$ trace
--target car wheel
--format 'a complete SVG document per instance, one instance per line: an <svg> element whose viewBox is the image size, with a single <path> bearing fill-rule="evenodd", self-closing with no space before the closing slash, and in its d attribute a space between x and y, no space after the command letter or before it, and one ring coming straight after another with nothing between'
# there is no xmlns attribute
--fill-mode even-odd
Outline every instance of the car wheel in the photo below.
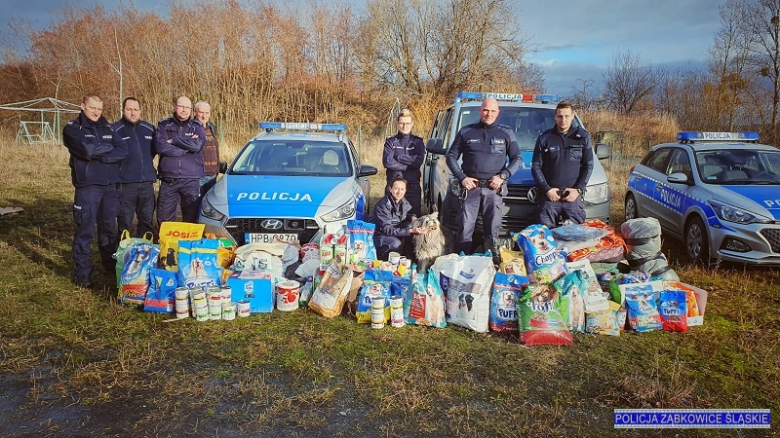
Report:
<svg viewBox="0 0 780 438"><path fill-rule="evenodd" d="M637 208L636 201L633 195L629 193L626 195L625 202L625 221L638 218L638 213Z"/></svg>
<svg viewBox="0 0 780 438"><path fill-rule="evenodd" d="M694 215L688 222L685 229L685 243L687 255L694 263L698 263L705 267L710 267L710 252L708 236L705 226L700 217Z"/></svg>

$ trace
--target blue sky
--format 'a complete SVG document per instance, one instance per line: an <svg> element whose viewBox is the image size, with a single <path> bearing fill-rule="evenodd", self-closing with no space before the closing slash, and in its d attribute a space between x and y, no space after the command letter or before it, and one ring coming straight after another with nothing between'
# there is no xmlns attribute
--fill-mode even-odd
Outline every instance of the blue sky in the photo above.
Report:
<svg viewBox="0 0 780 438"><path fill-rule="evenodd" d="M515 0L522 31L535 51L529 53L528 59L541 67L544 73L547 92L567 96L573 94L573 87L581 88L583 81L594 80L593 91L600 89L604 71L617 51L628 49L646 62L686 68L701 68L706 58L706 53L720 24L718 8L726 0L589 0L552 2L536 0ZM13 18L25 19L40 28L45 27L62 6L68 4L81 8L92 3L76 0L2 0L3 9L0 24L3 28ZM153 9L163 14L167 11L166 2L158 0L132 0L138 9ZM120 4L120 0L107 0L100 3L108 8ZM365 0L348 0L360 11Z"/></svg>

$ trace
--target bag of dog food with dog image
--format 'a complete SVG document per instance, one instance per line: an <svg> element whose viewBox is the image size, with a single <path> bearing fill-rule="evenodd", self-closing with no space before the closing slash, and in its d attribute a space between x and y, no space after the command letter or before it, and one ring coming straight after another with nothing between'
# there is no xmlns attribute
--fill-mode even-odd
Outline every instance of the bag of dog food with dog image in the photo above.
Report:
<svg viewBox="0 0 780 438"><path fill-rule="evenodd" d="M489 322L489 327L491 331L499 333L508 333L519 334L518 326L517 303L525 285L529 283L527 276L518 276L501 273L500 272L495 274L491 300L491 308Z"/></svg>
<svg viewBox="0 0 780 438"><path fill-rule="evenodd" d="M687 321L687 300L685 291L671 290L665 290L660 293L658 304L658 308L661 319L663 330L677 332L688 332L689 327Z"/></svg>
<svg viewBox="0 0 780 438"><path fill-rule="evenodd" d="M351 287L353 276L351 266L342 264L337 257L328 267L322 277L309 302L309 308L320 315L328 318L332 318L340 315L343 308Z"/></svg>
<svg viewBox="0 0 780 438"><path fill-rule="evenodd" d="M557 280L553 285L565 303L565 306L568 310L565 321L572 332L585 332L585 305L584 296L589 286L589 282L585 279L582 271L577 270L569 273Z"/></svg>
<svg viewBox="0 0 780 438"><path fill-rule="evenodd" d="M377 258L376 250L373 239L376 225L372 223L358 220L347 220L347 231L350 236L349 240L351 245L350 252L353 264L363 260L373 260Z"/></svg>
<svg viewBox="0 0 780 438"><path fill-rule="evenodd" d="M588 333L615 336L619 336L620 332L620 320L618 317L618 312L621 307L619 304L609 300L607 309L602 309L586 313L586 330Z"/></svg>
<svg viewBox="0 0 780 438"><path fill-rule="evenodd" d="M150 282L150 273L151 269L157 266L158 259L160 252L159 246L155 244L144 243L140 243L132 246L128 254L127 261L124 267L120 278L119 299L122 304L140 307L144 304L145 297L149 288Z"/></svg>
<svg viewBox="0 0 780 438"><path fill-rule="evenodd" d="M626 292L625 300L627 311L627 318L632 329L638 332L644 332L664 329L657 308L656 300L652 288L646 289L632 289Z"/></svg>
<svg viewBox="0 0 780 438"><path fill-rule="evenodd" d="M551 283L561 277L566 273L565 265L566 257L565 253L557 248L552 234L547 226L540 224L535 224L526 228L513 236L517 243L523 252L528 275L531 282L542 283Z"/></svg>
<svg viewBox="0 0 780 438"><path fill-rule="evenodd" d="M166 313L173 313L175 302L175 290L177 286L177 274L173 272L162 269L151 269L151 279L149 288L144 301L144 311Z"/></svg>
<svg viewBox="0 0 780 438"><path fill-rule="evenodd" d="M131 236L128 230L123 230L120 241L119 241L117 250L113 256L116 261L115 271L116 269L116 281L117 289L120 289L121 285L121 277L122 271L128 260L130 248L136 244L142 243L153 244L153 234L150 232L146 232L143 237L139 238L131 237Z"/></svg>
<svg viewBox="0 0 780 438"><path fill-rule="evenodd" d="M469 256L460 256L452 262L440 264L442 271L437 270L436 262L431 270L436 274L445 296L446 302L446 313L447 323L458 325L480 332L487 332L489 327L491 286L495 275L495 269L491 255L473 255Z"/></svg>
<svg viewBox="0 0 780 438"><path fill-rule="evenodd" d="M437 327L446 327L445 308L443 293L436 274L432 270L425 274L416 272L416 265L412 271L411 286L404 299L404 306L405 320L407 324L419 325Z"/></svg>
<svg viewBox="0 0 780 438"><path fill-rule="evenodd" d="M160 224L159 242L160 246L160 254L159 267L176 272L178 269L178 241L200 240L203 236L205 224L198 224L168 221Z"/></svg>
<svg viewBox="0 0 780 438"><path fill-rule="evenodd" d="M221 286L222 282L222 268L218 265L217 258L217 251L220 245L218 240L214 239L204 239L192 241L179 241L179 269L177 273L178 284L183 287L194 288L208 286Z"/></svg>
<svg viewBox="0 0 780 438"><path fill-rule="evenodd" d="M522 251L512 251L502 246L499 249L499 253L501 262L499 267L501 273L522 276L527 276L527 274L524 257Z"/></svg>
<svg viewBox="0 0 780 438"><path fill-rule="evenodd" d="M527 285L518 302L518 313L520 334L519 338L521 343L527 345L572 345L573 338L565 321L565 316L569 309L564 309L559 294L551 284L536 284Z"/></svg>
<svg viewBox="0 0 780 438"><path fill-rule="evenodd" d="M389 298L391 295L391 286L393 278L392 272L379 270L369 270L365 272L363 282L355 312L358 323L372 323L371 317L372 299L377 296L384 296L386 299L385 309L386 323L389 319L390 310L389 305Z"/></svg>

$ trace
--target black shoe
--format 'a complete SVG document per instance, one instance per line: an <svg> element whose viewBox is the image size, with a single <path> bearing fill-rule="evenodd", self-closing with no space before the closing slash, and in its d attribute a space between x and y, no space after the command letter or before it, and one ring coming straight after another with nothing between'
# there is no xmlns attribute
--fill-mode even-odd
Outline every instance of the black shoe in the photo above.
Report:
<svg viewBox="0 0 780 438"><path fill-rule="evenodd" d="M93 284L90 278L88 277L80 277L78 276L74 278L73 283L77 286L84 288L88 288L86 289L92 288Z"/></svg>

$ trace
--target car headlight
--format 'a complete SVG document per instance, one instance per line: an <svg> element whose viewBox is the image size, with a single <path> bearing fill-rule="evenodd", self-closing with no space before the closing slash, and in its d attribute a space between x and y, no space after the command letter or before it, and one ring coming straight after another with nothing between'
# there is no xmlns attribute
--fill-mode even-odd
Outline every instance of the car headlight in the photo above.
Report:
<svg viewBox="0 0 780 438"><path fill-rule="evenodd" d="M588 204L600 204L606 202L610 199L610 192L608 183L599 184L587 187L583 195L583 201Z"/></svg>
<svg viewBox="0 0 780 438"><path fill-rule="evenodd" d="M356 210L356 202L353 200L351 200L336 209L322 216L322 220L326 222L332 222L345 219L349 219L355 214Z"/></svg>
<svg viewBox="0 0 780 438"><path fill-rule="evenodd" d="M207 218L211 219L215 221L221 221L225 218L225 214L222 213L211 205L208 201L208 197L203 197L201 204L201 215Z"/></svg>
<svg viewBox="0 0 780 438"><path fill-rule="evenodd" d="M718 201L710 200L708 202L713 208L717 216L722 220L741 224L762 223L770 223L774 220L750 212L746 210L729 205Z"/></svg>

